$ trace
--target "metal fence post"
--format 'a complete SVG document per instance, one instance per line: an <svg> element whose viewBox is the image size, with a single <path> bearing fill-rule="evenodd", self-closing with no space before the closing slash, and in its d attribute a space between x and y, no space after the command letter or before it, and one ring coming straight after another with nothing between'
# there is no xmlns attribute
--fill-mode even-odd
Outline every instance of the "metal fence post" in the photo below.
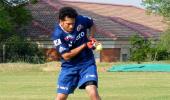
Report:
<svg viewBox="0 0 170 100"><path fill-rule="evenodd" d="M5 56L6 52L5 48L5 44L3 44L3 59L2 57L3 61L4 63L6 58Z"/></svg>

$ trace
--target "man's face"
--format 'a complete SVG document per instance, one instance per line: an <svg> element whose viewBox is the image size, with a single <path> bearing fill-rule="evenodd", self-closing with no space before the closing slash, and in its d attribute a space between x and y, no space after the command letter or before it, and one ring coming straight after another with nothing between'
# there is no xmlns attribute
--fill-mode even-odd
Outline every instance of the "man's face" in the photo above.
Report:
<svg viewBox="0 0 170 100"><path fill-rule="evenodd" d="M64 20L60 20L60 24L64 30L68 32L72 32L74 27L75 21L75 19L73 18L65 17L65 19Z"/></svg>

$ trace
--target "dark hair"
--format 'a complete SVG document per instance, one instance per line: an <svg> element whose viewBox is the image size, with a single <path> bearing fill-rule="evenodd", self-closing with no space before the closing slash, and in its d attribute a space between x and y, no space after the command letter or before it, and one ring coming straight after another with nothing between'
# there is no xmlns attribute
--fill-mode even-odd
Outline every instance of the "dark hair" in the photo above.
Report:
<svg viewBox="0 0 170 100"><path fill-rule="evenodd" d="M64 20L66 16L67 17L72 18L76 18L78 14L76 10L71 7L62 7L59 11L59 20Z"/></svg>

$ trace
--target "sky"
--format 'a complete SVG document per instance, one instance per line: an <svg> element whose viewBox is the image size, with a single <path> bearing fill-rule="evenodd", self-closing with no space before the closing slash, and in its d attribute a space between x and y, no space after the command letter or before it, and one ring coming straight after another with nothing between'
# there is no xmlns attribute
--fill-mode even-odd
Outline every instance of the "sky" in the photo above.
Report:
<svg viewBox="0 0 170 100"><path fill-rule="evenodd" d="M145 8L141 5L142 1L143 0L65 0L68 1L77 1L90 2L104 3L109 4L116 4L127 5L131 5L141 8Z"/></svg>

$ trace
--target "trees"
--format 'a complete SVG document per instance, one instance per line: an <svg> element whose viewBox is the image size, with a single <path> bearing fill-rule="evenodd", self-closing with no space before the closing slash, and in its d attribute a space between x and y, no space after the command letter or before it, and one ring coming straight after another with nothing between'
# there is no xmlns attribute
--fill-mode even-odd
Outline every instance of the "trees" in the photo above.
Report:
<svg viewBox="0 0 170 100"><path fill-rule="evenodd" d="M25 1L29 1L27 0L1 0L0 3L0 61L3 54L4 57L5 55L6 61L13 61L11 62L20 61L26 61L32 63L40 63L44 61L44 58L41 58L43 54L41 50L39 49L38 48L37 44L33 43L25 38L21 33L20 35L20 31L22 31L22 27L28 23L31 22L32 17L30 12L25 8Z"/></svg>
<svg viewBox="0 0 170 100"><path fill-rule="evenodd" d="M136 61L137 63L141 63L143 61L150 61L157 60L157 61L161 60L165 60L169 59L169 53L166 48L166 43L164 48L164 46L163 46L164 44L163 45L160 41L160 43L155 43L157 44L153 43L156 41L149 39L145 39L142 37L138 37L140 36L137 35L133 36L130 40L132 47L130 49L131 57L130 55L130 60L132 61Z"/></svg>
<svg viewBox="0 0 170 100"><path fill-rule="evenodd" d="M162 55L162 57L158 56L156 58L158 59L164 57L164 59L170 59L170 45L169 47L170 39L170 0L144 0L143 3L149 13L155 13L160 15L164 17L164 22L168 25L168 29L164 32L163 33L161 36L159 43L156 44L158 45L154 48L156 49L154 50L156 55L158 54Z"/></svg>
<svg viewBox="0 0 170 100"><path fill-rule="evenodd" d="M151 41L149 40L143 39L145 38L140 37L137 35L134 36L130 39L132 47L131 47L130 51L131 55L130 60L134 61L138 61L136 62L141 63L143 61L145 61L148 56L149 53L151 49Z"/></svg>
<svg viewBox="0 0 170 100"><path fill-rule="evenodd" d="M169 26L167 31L165 31L163 35L162 35L160 39L160 43L158 44L160 49L164 49L168 50L169 53L170 51L170 45L168 45L170 42L170 0L144 0L143 3L146 8L147 8L148 12L153 13L159 14L159 15L163 16L165 21L168 25Z"/></svg>
<svg viewBox="0 0 170 100"><path fill-rule="evenodd" d="M20 29L22 28L22 26L27 24L32 19L31 14L29 11L24 8L24 6L20 6L12 7L8 5L4 2L6 0L2 0L1 2L0 0L0 40L1 38L0 42L1 42L6 39L13 35L18 34Z"/></svg>
<svg viewBox="0 0 170 100"><path fill-rule="evenodd" d="M156 13L162 16L168 21L170 21L170 0L143 0L143 3L146 8L147 8L148 12L152 13Z"/></svg>

